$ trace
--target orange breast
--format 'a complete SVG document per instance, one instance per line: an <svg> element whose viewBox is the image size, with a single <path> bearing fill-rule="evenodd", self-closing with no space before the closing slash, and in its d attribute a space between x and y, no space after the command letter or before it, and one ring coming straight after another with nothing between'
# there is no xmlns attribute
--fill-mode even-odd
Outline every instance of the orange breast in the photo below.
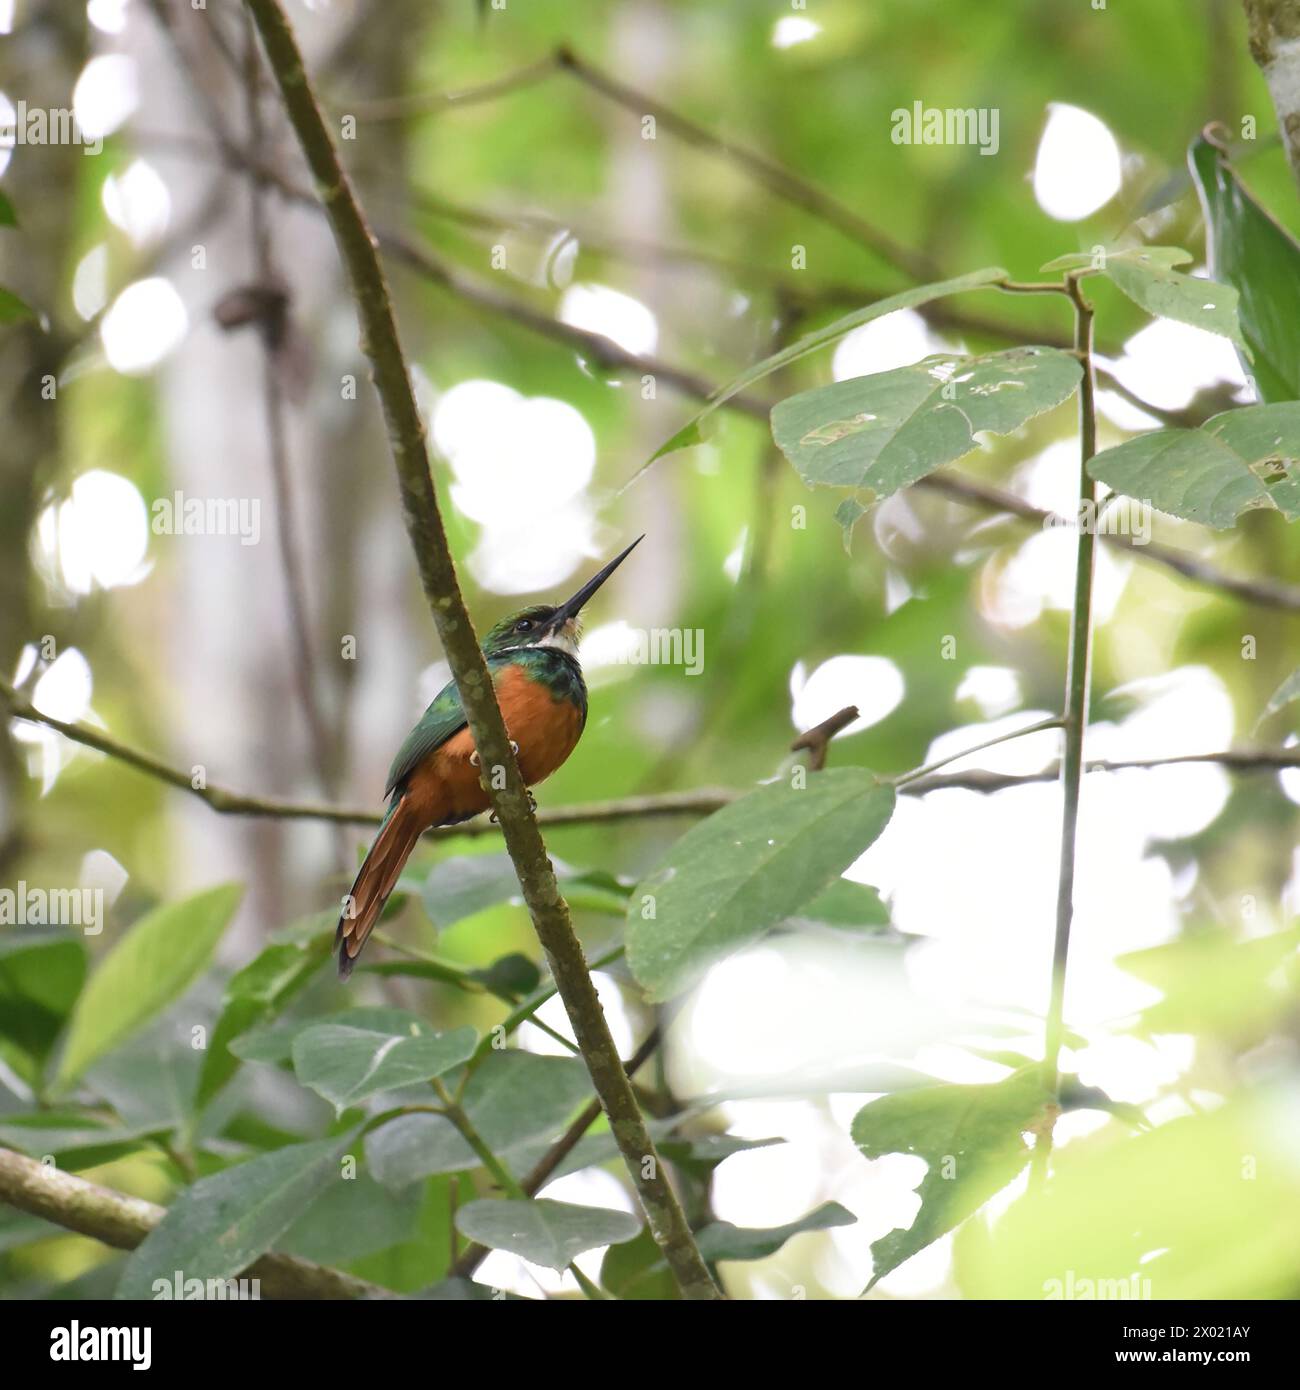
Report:
<svg viewBox="0 0 1300 1390"><path fill-rule="evenodd" d="M580 711L566 700L555 700L545 685L529 680L517 666L506 666L495 677L496 690L509 736L518 746L518 761L526 785L540 784L566 761L577 743L583 727ZM480 769L470 761L475 746L468 727L459 731L438 748L410 775L407 791L431 826L469 817L489 808L490 800L479 784Z"/></svg>

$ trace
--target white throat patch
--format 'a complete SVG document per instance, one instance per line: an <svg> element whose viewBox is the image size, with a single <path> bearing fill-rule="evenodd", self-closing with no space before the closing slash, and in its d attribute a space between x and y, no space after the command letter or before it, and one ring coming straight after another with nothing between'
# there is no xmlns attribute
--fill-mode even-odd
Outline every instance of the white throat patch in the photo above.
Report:
<svg viewBox="0 0 1300 1390"><path fill-rule="evenodd" d="M551 647L562 651L576 658L578 654L578 643L572 626L567 624L562 628L549 634L534 645L541 647Z"/></svg>

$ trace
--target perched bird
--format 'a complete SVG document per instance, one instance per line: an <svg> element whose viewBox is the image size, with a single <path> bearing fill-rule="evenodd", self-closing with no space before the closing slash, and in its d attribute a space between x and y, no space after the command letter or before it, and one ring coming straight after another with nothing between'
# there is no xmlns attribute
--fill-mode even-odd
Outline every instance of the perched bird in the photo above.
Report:
<svg viewBox="0 0 1300 1390"><path fill-rule="evenodd" d="M454 680L443 687L399 750L388 774L385 796L392 795L385 818L344 902L336 933L339 976L346 980L419 838L426 829L462 822L487 809L491 800L481 784L479 760ZM543 781L566 761L580 738L587 716L588 696L578 659L578 613L643 537L639 537L560 606L530 606L496 624L481 645L524 782L530 787Z"/></svg>

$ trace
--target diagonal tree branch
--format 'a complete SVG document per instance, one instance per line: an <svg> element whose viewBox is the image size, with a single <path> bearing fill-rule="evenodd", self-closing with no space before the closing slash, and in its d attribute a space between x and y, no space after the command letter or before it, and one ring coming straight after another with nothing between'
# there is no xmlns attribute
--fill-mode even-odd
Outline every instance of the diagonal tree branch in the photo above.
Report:
<svg viewBox="0 0 1300 1390"><path fill-rule="evenodd" d="M617 1052L556 879L515 760L487 668L462 598L431 477L424 428L417 408L376 243L357 202L311 88L294 36L277 0L248 0L288 115L328 213L350 279L362 330L362 347L370 359L396 465L406 526L425 590L480 756L484 779L527 904L595 1088L606 1111L653 1234L686 1299L716 1299L722 1297L700 1255L681 1206L670 1185Z"/></svg>
<svg viewBox="0 0 1300 1390"><path fill-rule="evenodd" d="M138 1246L166 1214L163 1207L94 1183L5 1148L0 1148L0 1199L12 1207L51 1222L67 1230L88 1236L116 1249L130 1250ZM265 1296L275 1299L338 1299L393 1298L391 1291L342 1271L293 1255L272 1253L261 1256L243 1275L260 1280Z"/></svg>
<svg viewBox="0 0 1300 1390"><path fill-rule="evenodd" d="M938 270L928 258L903 245L815 185L770 159L717 135L648 95L627 85L581 58L572 48L564 44L555 52L558 65L582 84L637 116L652 116L657 123L691 145L722 155L784 200L807 211L870 250L883 261L919 282L939 278Z"/></svg>
<svg viewBox="0 0 1300 1390"><path fill-rule="evenodd" d="M1249 42L1251 53L1266 81L1273 101L1284 144L1295 179L1300 185L1300 0L1243 0L1249 27Z"/></svg>

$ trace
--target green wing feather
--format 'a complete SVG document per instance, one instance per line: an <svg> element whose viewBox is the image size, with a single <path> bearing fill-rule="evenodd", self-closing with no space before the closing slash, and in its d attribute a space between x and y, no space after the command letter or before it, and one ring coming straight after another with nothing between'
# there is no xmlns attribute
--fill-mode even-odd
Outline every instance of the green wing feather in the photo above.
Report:
<svg viewBox="0 0 1300 1390"><path fill-rule="evenodd" d="M465 726L467 722L455 681L450 681L438 694L399 749L389 771L384 796L389 795L415 768L421 761Z"/></svg>
<svg viewBox="0 0 1300 1390"><path fill-rule="evenodd" d="M426 757L466 726L467 722L456 685L452 680L441 690L399 749L390 769L384 795L388 795L405 780ZM530 679L544 684L556 699L566 699L578 706L585 723L587 708L587 692L576 660L554 648L535 647L487 657L487 666L494 679L501 669L513 663L522 666Z"/></svg>

